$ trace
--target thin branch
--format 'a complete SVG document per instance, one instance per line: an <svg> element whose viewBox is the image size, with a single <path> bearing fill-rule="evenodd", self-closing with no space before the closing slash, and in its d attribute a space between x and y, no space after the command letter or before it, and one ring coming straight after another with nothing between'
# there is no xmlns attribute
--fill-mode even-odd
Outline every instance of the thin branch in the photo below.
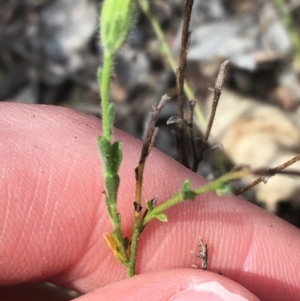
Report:
<svg viewBox="0 0 300 301"><path fill-rule="evenodd" d="M179 63L176 74L177 78L177 83L178 105L178 115L182 120L184 116L183 109L184 104L183 97L184 76L186 65L186 60L187 52L189 44L190 36L189 27L191 15L194 0L186 0L185 3L184 13L183 18L184 16L181 38L181 46L179 58Z"/></svg>
<svg viewBox="0 0 300 301"><path fill-rule="evenodd" d="M186 0L185 3L183 24L181 38L181 46L179 58L179 63L178 67L176 71L176 80L178 103L178 117L183 120L184 116L184 77L186 65L186 60L187 52L189 44L190 36L189 27L194 0ZM189 165L185 146L184 139L184 129L179 127L179 156L181 163L187 167L189 167Z"/></svg>
<svg viewBox="0 0 300 301"><path fill-rule="evenodd" d="M221 64L217 78L215 84L213 91L214 92L214 96L212 106L212 108L209 120L205 134L203 139L202 142L198 156L198 160L193 164L193 170L195 170L202 159L204 150L205 150L205 146L207 145L208 139L211 131L215 116L218 104L221 94L225 77L226 75L227 67L229 63L228 59Z"/></svg>
<svg viewBox="0 0 300 301"><path fill-rule="evenodd" d="M300 154L298 154L298 155L284 163L280 165L275 168L265 169L259 169L253 170L253 173L257 175L261 175L261 177L260 177L247 186L241 189L237 189L234 194L239 195L249 190L254 187L261 182L264 182L266 177L270 177L276 175L276 174L280 174L300 176L300 172L298 171L283 171L283 169L284 169L291 165L300 160Z"/></svg>
<svg viewBox="0 0 300 301"><path fill-rule="evenodd" d="M145 135L142 149L140 157L138 166L135 170L136 176L136 186L134 206L134 226L131 244L130 253L130 257L128 265L128 276L132 276L135 275L136 256L139 238L144 226L141 219L142 209L141 200L142 196L143 178L144 171L146 160L153 146L156 137L158 133L158 129L155 125L159 114L164 105L169 98L166 94L161 99L157 106L153 108L153 113L147 128Z"/></svg>
<svg viewBox="0 0 300 301"><path fill-rule="evenodd" d="M136 186L135 201L137 205L141 205L141 196L142 190L143 174L144 170L145 162L150 152L155 141L155 139L158 133L158 128L154 126L156 122L160 112L169 98L167 95L164 95L159 102L156 107L153 107L153 111L152 116L147 127L142 148L138 166L135 170L136 174Z"/></svg>
<svg viewBox="0 0 300 301"><path fill-rule="evenodd" d="M194 114L194 111L196 103L194 100L190 100L189 102L188 100L189 110L189 118L187 127L189 143L191 148L192 155L192 159L193 165L194 167L194 162L197 162L197 156L195 140L194 135L194 130L193 126L194 122L193 118ZM195 170L193 169L193 171L197 171Z"/></svg>

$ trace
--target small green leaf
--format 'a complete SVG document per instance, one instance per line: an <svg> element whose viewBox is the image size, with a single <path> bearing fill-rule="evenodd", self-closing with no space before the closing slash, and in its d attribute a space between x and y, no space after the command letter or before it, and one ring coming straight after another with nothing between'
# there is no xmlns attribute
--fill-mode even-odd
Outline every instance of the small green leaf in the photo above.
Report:
<svg viewBox="0 0 300 301"><path fill-rule="evenodd" d="M186 179L183 184L183 190L190 190L191 189L190 186L190 181L187 179Z"/></svg>
<svg viewBox="0 0 300 301"><path fill-rule="evenodd" d="M107 173L109 168L109 164L111 152L111 147L110 142L103 137L101 136L97 136L98 144L104 167L105 173Z"/></svg>
<svg viewBox="0 0 300 301"><path fill-rule="evenodd" d="M154 216L154 217L161 221L162 222L167 222L168 221L167 216L167 215L163 213L160 213Z"/></svg>
<svg viewBox="0 0 300 301"><path fill-rule="evenodd" d="M149 214L153 209L154 207L153 208L153 203L151 199L150 201L146 201L146 208L148 211Z"/></svg>
<svg viewBox="0 0 300 301"><path fill-rule="evenodd" d="M183 186L182 190L181 191L183 199L184 200L194 200L197 195L192 189L191 191L190 184L189 180L185 180Z"/></svg>
<svg viewBox="0 0 300 301"><path fill-rule="evenodd" d="M117 174L122 160L122 145L120 141L117 141L112 144L102 136L98 136L97 139L98 139L98 143L101 155L104 165L105 172L105 176L113 175Z"/></svg>
<svg viewBox="0 0 300 301"><path fill-rule="evenodd" d="M216 191L217 195L221 196L225 196L228 195L233 194L233 189L231 185L229 184L223 184L222 186L216 189Z"/></svg>

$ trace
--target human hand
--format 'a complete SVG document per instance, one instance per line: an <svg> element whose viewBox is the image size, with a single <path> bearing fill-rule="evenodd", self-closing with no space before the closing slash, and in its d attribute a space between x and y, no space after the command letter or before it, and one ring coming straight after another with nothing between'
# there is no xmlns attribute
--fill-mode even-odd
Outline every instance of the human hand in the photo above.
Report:
<svg viewBox="0 0 300 301"><path fill-rule="evenodd" d="M101 162L95 137L101 133L100 123L97 118L59 107L0 103L0 188L0 286L49 281L85 293L78 301L107 300L257 300L256 296L262 300L299 300L300 292L299 254L300 246L299 230L265 211L234 196L220 198L213 193L202 195L194 201L187 201L167 211L168 223L153 221L147 226L140 239L137 262L137 276L126 280L125 268L117 262L103 239L103 234L111 231L103 194L104 187L101 169ZM203 184L205 180L156 150L152 150L146 165L143 199L150 199L157 195L161 203L181 188L184 180L189 177L193 187ZM119 196L119 210L121 214L125 235L130 236L133 219L133 205L135 180L134 169L138 164L141 142L117 130L114 138L123 140L124 156L120 171L121 181ZM67 297L55 290L39 285L0 287L0 301L39 300L67 300ZM197 250L200 236L208 245L208 272L189 268L193 264L202 264L190 254L190 250ZM223 296L218 299L197 290L208 285ZM226 290L232 294L224 298ZM180 299L171 299L175 295Z"/></svg>

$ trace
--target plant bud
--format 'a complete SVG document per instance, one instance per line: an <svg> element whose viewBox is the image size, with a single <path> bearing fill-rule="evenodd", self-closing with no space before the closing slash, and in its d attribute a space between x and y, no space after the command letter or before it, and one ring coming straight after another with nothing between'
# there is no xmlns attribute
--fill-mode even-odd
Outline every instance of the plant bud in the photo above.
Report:
<svg viewBox="0 0 300 301"><path fill-rule="evenodd" d="M134 16L136 5L136 0L105 0L101 11L100 20L100 36L101 44L104 50L107 54L114 55L123 45L126 40L134 21Z"/></svg>

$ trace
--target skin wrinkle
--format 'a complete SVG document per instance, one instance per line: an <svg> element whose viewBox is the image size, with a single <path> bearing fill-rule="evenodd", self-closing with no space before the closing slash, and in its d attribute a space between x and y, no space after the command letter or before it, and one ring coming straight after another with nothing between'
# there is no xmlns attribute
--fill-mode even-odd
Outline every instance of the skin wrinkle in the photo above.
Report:
<svg viewBox="0 0 300 301"><path fill-rule="evenodd" d="M264 239L260 239L259 235L258 234L260 230L259 226L255 223L253 227L254 231L254 235L253 242L251 247L252 247L249 251L249 256L248 261L245 262L245 270L249 270L249 267L254 267L261 271L261 275L265 272L263 267L268 266L268 271L272 266L272 262L277 262L276 257L271 260L270 259L268 255L268 252L266 248L261 248L261 246L268 245L270 245L270 242L268 242L268 236ZM262 253L265 259L263 265L257 262L256 258L258 258ZM264 226L268 227L270 223L268 223ZM269 229L269 231L272 231L276 229L274 229ZM276 274L276 270L274 270L275 275ZM270 235L274 235L271 232ZM278 255L276 254L276 252L274 256Z"/></svg>
<svg viewBox="0 0 300 301"><path fill-rule="evenodd" d="M180 252L181 257L186 257L186 260L187 264L183 263L184 267L192 267L192 261L196 259L190 252L192 250L198 251L199 249L198 244L199 246L199 238L195 237L195 244L193 245L186 245L180 244L178 248L177 247L177 252ZM191 228L188 221L187 220L183 220L181 228L188 235L193 237L195 233L191 232ZM178 237L180 237L180 229L176 227L176 231L174 236L174 240ZM201 264L201 261L198 263Z"/></svg>
<svg viewBox="0 0 300 301"><path fill-rule="evenodd" d="M243 270L248 271L252 270L254 266L255 267L259 267L262 275L265 271L264 270L264 265L259 265L259 263L257 263L258 253L261 253L258 255L263 255L264 259L265 257L264 264L267 263L268 266L273 266L269 262L268 254L266 253L265 252L265 248L261 248L258 246L268 245L268 236L267 238L263 240L259 239L259 235L258 237L257 233L259 230L258 224L254 223L252 229L253 227L253 237L251 245L249 249L248 255L245 261L243 266ZM273 258L272 262L275 259Z"/></svg>
<svg viewBox="0 0 300 301"><path fill-rule="evenodd" d="M103 188L99 187L99 185L92 185L93 189L94 187L96 188L95 191L94 195L98 194L97 193L97 188L98 190L99 193L99 188L102 192ZM77 124L75 123L81 124L79 125L85 125L91 128L95 128L86 123L81 122L79 123L75 120L75 121L71 122ZM85 244L89 247L85 248L84 249L84 253L88 253L87 249L90 247L89 244L90 243ZM95 180L96 176L97 175L95 175L91 177L91 181L93 182ZM101 216L105 214L106 214L106 212L102 210L101 215ZM82 253L81 255L80 253L78 259L82 257ZM93 266L93 270L94 269L98 266L94 265L96 266ZM68 277L68 279L73 278L75 277ZM84 130L83 132L82 130L82 134L85 134ZM96 204L100 204L100 202L96 202ZM79 135L78 131L77 133L76 131L77 136ZM91 273L91 270L88 270L89 273ZM104 202L104 200L101 200L101 202ZM95 142L95 147L96 145L96 140ZM102 196L103 196L101 192L100 194ZM84 254L87 256L88 256L88 254ZM86 177L84 178L88 180ZM85 275L81 275L82 278L82 276L85 277L83 276ZM94 251L95 253L95 250L91 250ZM70 268L69 266L68 271ZM74 275L74 270L73 273ZM97 222L96 220L95 222ZM82 268L81 271L82 272ZM82 184L83 186L83 183ZM98 239L99 241L99 238ZM75 273L76 275L76 272ZM84 271L83 273L84 274ZM68 283L68 280L67 281Z"/></svg>
<svg viewBox="0 0 300 301"><path fill-rule="evenodd" d="M90 248L92 253L100 253L91 247L95 244L90 242L97 240L97 241L102 240L102 233L96 236L87 238L85 246L82 250L78 255L77 259L62 273L66 275L59 274L54 278L56 282L58 281L64 283L71 288L75 288L74 284L70 286L71 281L75 282L76 278L80 277L82 280L88 273L89 277L93 271L99 267L100 263L93 265L91 269L89 264L78 267L78 262L84 261L84 257L93 257L88 253ZM99 208L97 210L93 210L93 212L101 212L101 214L97 213L93 219L93 223L90 223L90 227L91 231L90 231L91 237L95 233L91 232L95 228L95 224L99 223L102 219L102 217L108 213L105 211L100 211ZM92 194L96 195L100 195L102 199L100 202L95 203L98 208L102 200L104 203L104 197L101 191L99 194L99 190L104 190L99 188L99 184L95 184L91 186L94 188ZM97 178L95 174L93 175L89 174L85 178L86 180L90 179L92 182ZM84 171L91 170L88 165ZM74 151L75 154L79 152L76 148ZM80 274L77 273L76 270L80 270ZM107 254L111 255L109 249ZM68 275L68 271L70 271L70 275ZM82 132L83 136L86 133ZM77 144L78 147L82 146ZM78 131L76 135L79 135ZM75 163L75 160L71 161ZM106 256L103 256L104 260ZM75 157L72 155L73 159ZM80 187L77 188L80 190ZM82 185L82 183L79 184Z"/></svg>
<svg viewBox="0 0 300 301"><path fill-rule="evenodd" d="M78 161L78 159L76 156L76 149L72 151L71 160L68 161L68 165L66 169L66 176L62 178L62 177L59 173L59 178L56 178L56 181L51 181L51 187L49 191L50 191L54 190L52 186L55 186L58 181L64 183L62 191L60 191L58 196L55 197L57 201L54 206L52 218L50 223L49 234L47 237L47 239L49 238L51 234L51 230L53 223L56 219L57 208L59 207L59 200L63 200L64 199L64 195L68 192L69 188L69 184L71 183L72 178L74 175L70 172L76 165ZM56 155L52 161L55 163L51 164L50 163L51 180L53 174L52 170L55 168L51 168L53 166L51 165L55 166L56 160ZM78 223L76 223L71 226L80 230L80 226L82 226L83 225L78 225ZM66 140L64 145L64 149L68 149L68 143L69 139L67 139ZM81 231L77 231L78 234ZM80 190L80 187L77 188ZM68 222L67 220L65 224ZM70 139L73 139L73 137L71 138ZM81 182L80 185L82 185Z"/></svg>
<svg viewBox="0 0 300 301"><path fill-rule="evenodd" d="M269 266L271 266L271 268L274 274L276 274L280 273L281 275L281 279L286 281L285 282L287 286L289 282L288 272L289 269L284 269L283 272L279 270L280 265L289 266L293 268L294 263L288 260L289 259L280 255L279 256L279 252L275 252L272 257L272 261L270 260L270 256L268 248L263 248L263 251L265 254L266 261L263 264L263 266L261 270L265 271L269 269L268 268L267 262L269 262ZM281 241L274 245L274 242L273 244L273 248L271 249L277 250L286 248L287 245L288 247L289 241L285 239L284 241ZM269 236L274 235L274 232L277 232L277 226L271 226L268 222L265 227L269 227L269 232L273 232ZM269 245L270 247L270 243L268 240L264 241L262 239L259 243L263 245ZM257 231L259 230L258 228Z"/></svg>
<svg viewBox="0 0 300 301"><path fill-rule="evenodd" d="M153 265L153 262L156 262L158 259L158 257L161 257L161 253L160 249L167 249L168 251L168 256L172 257L173 253L173 249L167 246L170 246L174 236L175 238L176 236L177 229L175 228L170 231L169 230L165 238L161 241L160 240L159 249L156 250L151 257L150 260L148 259L145 265L144 264L142 269L145 270L149 269L149 266ZM138 264L137 269L137 273L140 273L140 268L141 270L140 264ZM139 257L141 263L142 259L139 255ZM163 268L163 267L164 266L160 267Z"/></svg>
<svg viewBox="0 0 300 301"><path fill-rule="evenodd" d="M112 255L111 251L107 246L107 252L100 257L99 251L94 247L96 243L102 240L103 232L99 233L92 230L98 229L97 224L102 224L103 220L102 216L107 215L107 211L101 209L101 203L97 201L97 209L95 208L94 212L96 213L93 218L93 222L90 233L83 249L79 254L77 260L73 263L65 270L61 273L57 275L53 278L53 282L64 286L74 290L78 290L78 287L82 287L82 285L91 281L95 283L101 284L101 280L97 274L97 270L101 263L110 259ZM113 264L110 264L110 268L116 270L120 265L114 257ZM92 286L87 288L86 287L86 291L91 291L95 288ZM122 278L123 274L118 277ZM108 218L104 219L108 222ZM104 239L102 244L105 244ZM92 262L88 259L91 258ZM93 255L97 253L97 256ZM105 276L108 273L104 273ZM97 259L95 262L95 258Z"/></svg>
<svg viewBox="0 0 300 301"><path fill-rule="evenodd" d="M284 260L284 268L282 267L279 269L273 266L279 264L276 261L277 254L270 259L268 249L277 249L278 245L271 239L274 234L273 232L281 231L287 226L281 219L280 222L283 227L278 223L276 227L269 227L273 224L269 220L269 215L268 218L264 220L263 224L255 225L258 232L256 236L256 248L252 248L253 251L249 261L252 264L248 264L248 268L249 272L248 281L247 281L244 276L236 279L246 288L250 280L253 284L254 288L252 291L258 295L258 289L262 284L258 276L263 276L271 273L272 276L269 276L269 282L265 284L267 284L272 293L268 293L263 296L259 296L264 300L268 300L272 298L278 298L275 300L290 300L285 294L279 295L275 293L278 287L276 280L280 279L280 286L282 287L282 291L290 292L290 284L287 279L293 279L292 275L286 267L290 266L293 270L293 263L288 261ZM262 228L267 229L267 233L263 239L259 234ZM288 241L285 242L283 237L281 244L285 245ZM285 275L290 275L290 277L282 277ZM262 248L262 246L266 245L266 248ZM257 271L254 274L253 271ZM289 298L292 298L291 294ZM292 226L289 230L291 231Z"/></svg>
<svg viewBox="0 0 300 301"><path fill-rule="evenodd" d="M249 245L251 244L251 240L253 236L253 232L251 230L253 222L245 214L245 213L239 210L235 210L227 201L226 196L218 207L212 206L208 204L207 209L203 207L202 222L205 222L207 232L210 229L215 229L212 231L219 233L218 237L210 234L209 232L201 234L201 236L209 237L204 241L208 244L209 260L209 267L214 271L218 272L219 270L223 271L235 269L235 266L238 270L248 255ZM241 243L232 245L228 238L233 231L235 231L243 236L243 242ZM238 254L238 260L234 259ZM241 233L247 232L246 236ZM222 220L222 222L218 222L218 220ZM225 223L227 227L223 227ZM224 254L221 257L220 254Z"/></svg>
<svg viewBox="0 0 300 301"><path fill-rule="evenodd" d="M50 189L46 190L46 194L44 198L44 203L45 201L43 208L43 212L41 218L42 222L44 220L47 215L47 211L50 206L49 197L49 190ZM43 227L43 225L41 222L39 230ZM40 175L43 176L47 176L44 174Z"/></svg>
<svg viewBox="0 0 300 301"><path fill-rule="evenodd" d="M18 187L12 186L11 182L9 181L4 181L7 182L8 188L8 197L9 199L13 199L16 202L20 202L21 198L19 198ZM8 266L0 270L9 270L13 262L14 261L10 260ZM13 212L11 209L7 214L7 219L9 222L9 216L14 213ZM15 245L12 253L8 253L9 258L11 255L13 258L13 255L16 250ZM12 162L11 160L12 167L15 167L15 159L13 158ZM12 243L19 242L19 239L17 238L15 239L14 239ZM3 246L3 248L6 244L4 239L4 243L2 243L0 247ZM18 223L18 216L17 214L16 220ZM5 232L3 232L3 236L5 237ZM15 234L15 231L12 233ZM9 230L7 227L5 228ZM15 193L10 193L13 192Z"/></svg>
<svg viewBox="0 0 300 301"><path fill-rule="evenodd" d="M247 224L244 222L240 215L241 213L240 212L236 213L237 221L237 223L239 227L241 232L245 231L245 227L247 230L245 234L246 234L241 244L238 244L237 249L233 251L233 254L239 254L240 257L242 253L243 254L245 255L240 259L241 264L239 265L243 266L245 261L247 260L251 251L251 247L253 244L255 234L253 230L253 224L254 224L251 219L251 218L247 220Z"/></svg>
<svg viewBox="0 0 300 301"><path fill-rule="evenodd" d="M249 245L249 247L248 256L246 257L242 266L242 270L244 271L248 271L252 269L250 268L254 266L253 265L256 255L255 247L256 245L254 239L255 241L255 234L254 236L255 230L255 228L257 228L256 224L254 222L253 227L253 233L252 237L251 242Z"/></svg>
<svg viewBox="0 0 300 301"><path fill-rule="evenodd" d="M51 247L50 239L51 241L56 238L55 237L55 232L57 232L57 229L53 230L55 227L56 220L58 220L57 215L57 214L64 206L63 200L64 198L64 194L66 190L68 185L67 185L70 178L70 173L68 169L66 178L66 182L63 186L63 190L59 192L59 195L55 197L55 201L52 195L52 197L51 201L53 202L54 200L54 206L52 210L52 213L49 227L48 234L46 239L45 248L47 250L49 244ZM63 245L64 244L68 241L68 237L64 235L64 237L63 238L60 234L60 239L63 240L61 244L58 241L58 245ZM63 232L63 227L67 227L67 223L68 219L61 225L60 230L60 232ZM54 168L50 167L50 173L52 177L50 178L53 178L53 174ZM52 181L50 190L54 190L53 188L55 185L55 181ZM77 224L71 226L77 229ZM68 258L67 254L65 254L67 258Z"/></svg>
<svg viewBox="0 0 300 301"><path fill-rule="evenodd" d="M46 190L43 191L46 192L46 203L48 204L52 203L51 204L53 207L53 203L51 197L56 196L49 190L55 190L54 187L49 187L48 183L47 185L45 185ZM51 181L52 173L50 173L50 180L49 178L49 174L45 174L45 177L47 177L49 181L49 184L52 185L52 179ZM83 219L87 225L90 221L88 219ZM90 231L91 233L92 231L92 226L91 224ZM25 117L24 123L28 122L27 121ZM47 244L43 244L42 247L45 246L47 246ZM32 129L30 129L30 134L32 133ZM45 239L49 240L49 236ZM56 122L57 125L60 125L58 124L60 123ZM49 152L49 148L44 148L47 149ZM46 167L48 171L49 173L49 169ZM52 211L51 208L47 208ZM50 234L48 235L51 235L51 231L50 230ZM52 150L52 154L53 152L53 148ZM52 220L53 222L53 218L52 216ZM19 187L22 186L21 184ZM32 122L32 120L29 121ZM26 137L28 136L26 135L25 135ZM42 249L41 252L43 252ZM40 114L35 114L38 115ZM41 137L43 136L42 134ZM30 137L29 140L30 142ZM83 148L85 147L84 145ZM45 159L46 160L49 158ZM49 196L47 195L50 194ZM57 203L56 206L58 205ZM12 132L11 134L13 134ZM48 191L47 189L48 187ZM43 195L45 195L44 193ZM51 202L50 200L51 198ZM84 132L83 133L84 135Z"/></svg>
<svg viewBox="0 0 300 301"><path fill-rule="evenodd" d="M52 202L54 202L54 204L51 216L50 222L48 228L47 234L44 246L47 250L47 245L49 245L49 238L51 237L54 219L55 219L57 211L57 207L59 202L59 198L55 198L55 200L54 201L52 196L51 198L51 192L53 189L53 168L51 163L49 166L49 172L48 176L49 176L48 184L46 190L46 199L47 199Z"/></svg>
<svg viewBox="0 0 300 301"><path fill-rule="evenodd" d="M27 214L26 217L25 223L23 227L23 230L21 238L24 238L23 241L26 241L25 247L31 244L32 242L34 245L34 241L32 241L34 237L35 233L34 228L35 230L36 221L37 219L32 216L33 214L34 207L37 200L37 190L35 190L32 199L31 197L31 201L29 209ZM27 227L28 223L30 220L30 219L35 221L34 222L32 226L31 225L32 230L30 234L31 234L29 238L24 237L24 231ZM40 173L37 173L37 180L35 183L33 180L32 185L39 187L40 178L38 174ZM24 248L23 244L22 246L22 250Z"/></svg>
<svg viewBox="0 0 300 301"><path fill-rule="evenodd" d="M18 255L19 249L20 247L20 250L24 251L24 247L23 243L27 241L27 240L24 233L27 229L26 230L26 225L28 225L29 217L31 211L33 207L33 201L31 200L30 202L29 209L27 209L27 212L22 212L23 215L26 216L25 220L22 225L21 230L21 231L18 235L17 240L16 238L17 243L15 247L14 248L14 252L12 253L10 262L13 263L15 259L16 259ZM24 202L22 201L26 202L27 200L26 196L25 199L18 198L19 201ZM10 268L10 266L7 267Z"/></svg>

